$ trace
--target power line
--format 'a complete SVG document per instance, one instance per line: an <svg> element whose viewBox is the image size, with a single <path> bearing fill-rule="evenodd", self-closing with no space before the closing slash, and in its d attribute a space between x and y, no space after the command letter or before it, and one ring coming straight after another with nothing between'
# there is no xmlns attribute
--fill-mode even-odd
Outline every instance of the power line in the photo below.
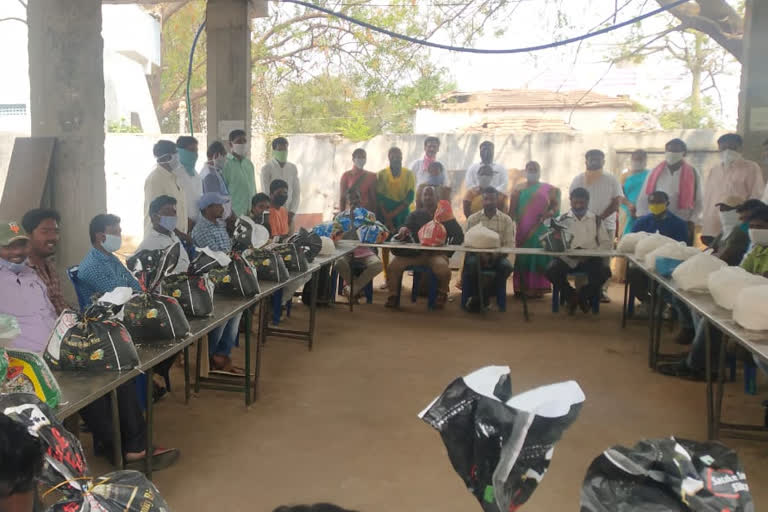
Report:
<svg viewBox="0 0 768 512"><path fill-rule="evenodd" d="M420 45L445 50L465 53L488 54L512 54L533 52L562 46L581 41L616 30L654 16L688 2L690 0L678 0L649 12L623 22L592 32L560 41L534 46L511 49L482 49L452 46L415 38L385 29L332 10L300 0L280 0L285 3L291 3L313 9L363 27L389 36L394 38Z"/></svg>

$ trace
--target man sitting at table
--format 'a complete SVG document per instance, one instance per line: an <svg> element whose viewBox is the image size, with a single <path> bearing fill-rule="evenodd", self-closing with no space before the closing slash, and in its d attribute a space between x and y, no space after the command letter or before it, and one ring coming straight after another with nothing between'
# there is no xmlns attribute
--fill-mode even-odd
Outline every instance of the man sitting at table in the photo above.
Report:
<svg viewBox="0 0 768 512"><path fill-rule="evenodd" d="M196 225L192 231L191 236L196 246L202 248L206 247L214 251L229 253L232 248L232 244L223 222L224 208L227 198L215 192L211 192L203 195L198 201L198 208L201 214ZM224 324L211 331L208 336L208 343L210 366L212 370L239 375L243 373L242 369L234 367L230 356L233 348L236 344L239 336L239 327L242 313L237 313Z"/></svg>
<svg viewBox="0 0 768 512"><path fill-rule="evenodd" d="M271 202L269 210L269 229L271 236L285 236L291 233L289 213L285 206L288 196L288 186L287 182L281 179L276 179L271 182L270 187L270 198Z"/></svg>
<svg viewBox="0 0 768 512"><path fill-rule="evenodd" d="M354 286L352 290L349 284L345 285L342 291L342 295L351 297L354 302L358 301L359 296L367 285L382 271L383 265L380 259L370 247L356 247L351 254L336 261L335 268L347 284L351 281L352 272L355 272ZM342 239L358 240L357 231L354 220L355 210L359 208L362 216L371 213L361 207L361 195L358 187L353 187L346 190L347 197L345 203L349 207L344 211L339 213L335 218L349 217L349 230L344 233Z"/></svg>
<svg viewBox="0 0 768 512"><path fill-rule="evenodd" d="M605 263L605 259L600 257L574 257L560 256L551 261L545 272L547 277L553 285L559 287L568 306L568 313L573 314L578 306L586 313L590 310L589 299L599 299L603 285L611 275L610 269ZM589 193L585 188L577 187L570 192L571 210L558 218L556 222L564 227L568 236L571 236L570 249L610 250L612 243L608 230L603 227L602 220L589 210ZM577 292L568 282L568 273L586 273L588 282Z"/></svg>
<svg viewBox="0 0 768 512"><path fill-rule="evenodd" d="M399 304L399 286L401 282L403 273L407 267L416 266L424 266L429 267L438 280L438 289L435 307L442 308L447 301L451 272L449 265L449 256L444 252L428 250L421 251L408 249L393 249L394 256L387 269L387 276L389 295L385 306L389 308L396 308ZM395 237L395 241L411 241L419 244L418 232L424 225L434 219L437 208L437 196L435 188L427 185L422 192L422 200L423 208L411 213ZM441 220L446 229L447 235L447 244L459 245L463 243L464 237L463 231L454 218Z"/></svg>
<svg viewBox="0 0 768 512"><path fill-rule="evenodd" d="M120 218L109 214L100 214L93 218L89 226L89 231L92 247L80 264L78 270L78 280L87 297L99 296L118 287L129 286L140 292L139 284L122 263L112 253L119 250L122 244ZM138 399L135 382L131 380L117 388L119 414L122 445L125 461L132 467L141 468L146 454L146 425ZM110 398L106 396L95 401L81 410L80 413L93 435L95 453L111 457L113 440ZM179 456L179 450L156 447L153 452L152 465L155 470L163 469L175 463Z"/></svg>
<svg viewBox="0 0 768 512"><path fill-rule="evenodd" d="M702 327L703 323L702 319L693 319L697 327L689 353L679 361L659 364L658 371L662 374L691 380L702 381L706 379L706 332ZM751 273L768 277L768 207L764 206L753 211L748 221L750 239L753 247L740 266ZM711 356L714 363L717 359L722 341L722 332L708 324L711 346Z"/></svg>
<svg viewBox="0 0 768 512"><path fill-rule="evenodd" d="M159 250L166 249L176 243L182 244L175 231L177 219L176 210L176 198L162 194L150 203L148 212L152 226L145 234L144 239L136 250L137 253L143 250ZM186 272L190 264L189 256L185 248L181 244L178 262L172 273L177 274Z"/></svg>
<svg viewBox="0 0 768 512"><path fill-rule="evenodd" d="M468 311L478 311L482 309L482 304L488 304L490 296L500 287L505 287L507 279L513 270L513 263L506 254L467 253L466 259L464 263L462 281L463 285L471 288L473 292L467 302L466 307ZM500 246L506 248L515 248L515 223L508 215L497 209L498 199L498 191L492 187L487 187L482 191L483 209L471 215L467 220L467 231L477 225L481 225L497 233L500 238ZM482 269L495 271L493 279L483 285L483 299L481 303L477 284L479 279L477 262L479 258Z"/></svg>
<svg viewBox="0 0 768 512"><path fill-rule="evenodd" d="M739 265L750 247L749 228L748 220L757 209L767 206L759 199L749 199L742 202L740 198L732 196L717 205L719 209L722 231L713 241L710 246L714 250L713 255L725 261L732 266Z"/></svg>
<svg viewBox="0 0 768 512"><path fill-rule="evenodd" d="M271 202L270 196L264 193L256 193L251 200L251 209L248 216L257 224L264 226L269 231L270 230L268 213Z"/></svg>
<svg viewBox="0 0 768 512"><path fill-rule="evenodd" d="M632 228L632 232L658 233L680 242L689 243L689 231L686 221L672 213L669 209L670 202L667 193L657 189L648 196L648 208L651 213L638 218ZM627 272L627 279L630 284L633 294L640 302L643 310L649 299L649 278L641 269L631 266Z"/></svg>

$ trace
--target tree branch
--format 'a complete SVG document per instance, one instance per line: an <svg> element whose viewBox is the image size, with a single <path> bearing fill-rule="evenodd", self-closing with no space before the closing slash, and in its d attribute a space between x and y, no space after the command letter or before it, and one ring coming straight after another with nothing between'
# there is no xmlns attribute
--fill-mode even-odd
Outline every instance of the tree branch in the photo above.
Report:
<svg viewBox="0 0 768 512"><path fill-rule="evenodd" d="M17 21L25 24L26 25L27 25L27 21L21 18L15 17L6 17L4 18L0 18L0 22L7 21Z"/></svg>
<svg viewBox="0 0 768 512"><path fill-rule="evenodd" d="M733 8L724 0L697 0L699 9L693 9L688 3L668 11L687 27L706 34L719 44L741 62L743 57L743 20ZM665 6L671 4L674 0L656 0L660 5Z"/></svg>

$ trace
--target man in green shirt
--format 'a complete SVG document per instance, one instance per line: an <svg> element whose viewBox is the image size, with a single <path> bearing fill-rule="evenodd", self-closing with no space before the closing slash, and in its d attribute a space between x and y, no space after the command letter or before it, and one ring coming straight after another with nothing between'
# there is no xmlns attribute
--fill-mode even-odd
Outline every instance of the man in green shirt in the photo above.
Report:
<svg viewBox="0 0 768 512"><path fill-rule="evenodd" d="M231 204L233 213L238 216L247 215L251 207L251 198L256 194L255 173L254 165L245 155L247 151L247 138L244 130L236 129L229 133L229 142L232 150L226 157L226 162L222 170L222 174L231 197Z"/></svg>
<svg viewBox="0 0 768 512"><path fill-rule="evenodd" d="M749 220L749 234L753 247L740 266L751 273L768 277L768 207L763 207L754 211Z"/></svg>

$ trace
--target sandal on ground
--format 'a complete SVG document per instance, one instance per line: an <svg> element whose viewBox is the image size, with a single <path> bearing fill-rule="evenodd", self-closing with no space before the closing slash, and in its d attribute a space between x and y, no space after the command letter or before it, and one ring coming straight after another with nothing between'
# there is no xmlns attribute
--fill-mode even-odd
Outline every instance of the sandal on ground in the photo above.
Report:
<svg viewBox="0 0 768 512"><path fill-rule="evenodd" d="M211 358L210 363L210 372L220 373L229 375L242 376L245 374L244 369L236 367L232 364L231 358L227 357L213 355Z"/></svg>
<svg viewBox="0 0 768 512"><path fill-rule="evenodd" d="M154 449L152 459L152 471L159 471L167 468L173 465L178 459L180 455L180 450L173 448L167 449L158 447ZM145 469L145 451L138 454L126 454L125 459L125 468L143 472ZM131 455L138 455L138 458L131 457Z"/></svg>

